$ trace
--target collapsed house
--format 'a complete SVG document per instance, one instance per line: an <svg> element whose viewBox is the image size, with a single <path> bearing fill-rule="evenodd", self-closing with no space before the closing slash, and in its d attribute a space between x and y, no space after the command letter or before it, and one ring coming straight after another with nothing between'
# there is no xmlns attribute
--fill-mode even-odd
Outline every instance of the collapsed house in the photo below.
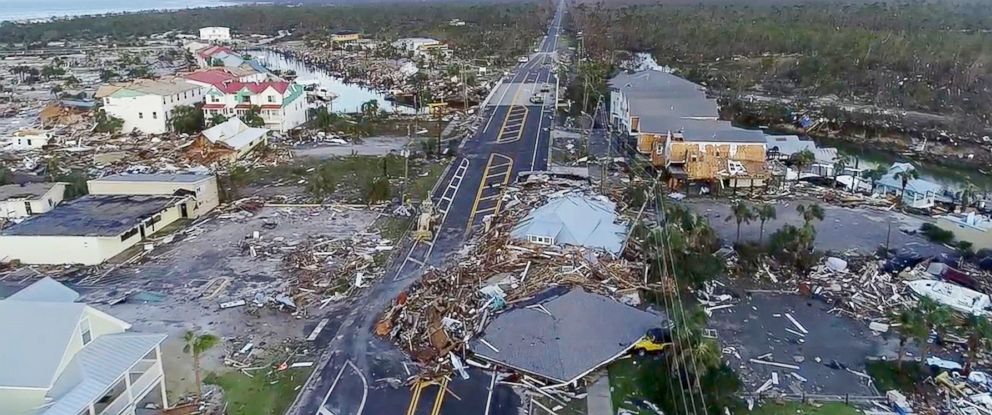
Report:
<svg viewBox="0 0 992 415"><path fill-rule="evenodd" d="M250 127L238 118L233 118L222 123L205 130L198 134L185 150L185 154L188 159L203 163L232 162L245 156L257 147L267 144L268 129Z"/></svg>
<svg viewBox="0 0 992 415"><path fill-rule="evenodd" d="M766 140L762 131L733 127L729 121L719 121L719 109L715 100L707 98L703 87L669 73L651 69L632 73L620 73L608 82L611 96L610 116L612 124L637 142L637 151L647 156L655 168L667 171L673 189L695 184L716 188L742 188L765 187L769 176L766 164Z"/></svg>
<svg viewBox="0 0 992 415"><path fill-rule="evenodd" d="M620 303L609 297L587 292L581 288L567 289L552 289L536 295L535 299L517 304L513 308L498 315L469 345L472 355L476 358L521 372L555 384L575 384L581 378L625 354L651 329L664 327L668 324L665 316L642 310Z"/></svg>
<svg viewBox="0 0 992 415"><path fill-rule="evenodd" d="M46 415L84 415L133 413L137 410L168 407L160 346L167 335L128 332L132 325L78 301L79 294L47 276L0 302L0 330L4 333L0 344L0 399L3 414Z"/></svg>
<svg viewBox="0 0 992 415"><path fill-rule="evenodd" d="M219 202L215 177L211 175L115 175L87 182L91 194L61 205L44 215L31 217L0 232L0 260L14 260L28 264L77 264L92 265L99 264L142 242L148 237L180 219L197 217L216 207Z"/></svg>

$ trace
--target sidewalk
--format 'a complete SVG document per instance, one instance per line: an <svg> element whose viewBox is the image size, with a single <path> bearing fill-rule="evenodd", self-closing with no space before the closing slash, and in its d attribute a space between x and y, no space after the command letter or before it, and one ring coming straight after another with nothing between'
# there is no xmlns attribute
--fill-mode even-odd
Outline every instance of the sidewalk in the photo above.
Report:
<svg viewBox="0 0 992 415"><path fill-rule="evenodd" d="M615 415L612 406L611 390L609 382L609 376L604 372L593 384L588 387L587 392L587 415Z"/></svg>

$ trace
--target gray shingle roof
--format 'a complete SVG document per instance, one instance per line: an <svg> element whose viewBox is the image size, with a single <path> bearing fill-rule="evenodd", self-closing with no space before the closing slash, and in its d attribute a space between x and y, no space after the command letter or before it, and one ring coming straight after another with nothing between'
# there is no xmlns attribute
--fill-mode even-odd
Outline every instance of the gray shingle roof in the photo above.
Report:
<svg viewBox="0 0 992 415"><path fill-rule="evenodd" d="M624 353L650 329L665 326L666 317L624 305L610 298L586 292L581 288L575 288L565 293L539 302L551 315L535 308L515 308L498 315L485 329L481 337L500 351L495 351L484 344L478 338L470 341L470 348L476 355L514 369L563 383L583 376L592 370Z"/></svg>
<svg viewBox="0 0 992 415"><path fill-rule="evenodd" d="M0 201L15 199L36 199L42 196L54 187L58 183L52 182L34 182L36 183L14 184L0 186Z"/></svg>
<svg viewBox="0 0 992 415"><path fill-rule="evenodd" d="M117 236L139 224L142 220L157 214L181 198L170 196L96 195L89 195L57 207L47 214L31 217L20 223L0 232L4 236Z"/></svg>

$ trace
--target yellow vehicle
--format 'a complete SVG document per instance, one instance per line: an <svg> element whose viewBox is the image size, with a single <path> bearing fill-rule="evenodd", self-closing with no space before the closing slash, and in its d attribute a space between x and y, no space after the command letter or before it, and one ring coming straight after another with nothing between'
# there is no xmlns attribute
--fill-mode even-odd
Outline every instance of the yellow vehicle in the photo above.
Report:
<svg viewBox="0 0 992 415"><path fill-rule="evenodd" d="M632 353L642 356L649 353L664 353L672 343L670 329L656 328L652 328L646 332L645 336L640 339L631 349Z"/></svg>

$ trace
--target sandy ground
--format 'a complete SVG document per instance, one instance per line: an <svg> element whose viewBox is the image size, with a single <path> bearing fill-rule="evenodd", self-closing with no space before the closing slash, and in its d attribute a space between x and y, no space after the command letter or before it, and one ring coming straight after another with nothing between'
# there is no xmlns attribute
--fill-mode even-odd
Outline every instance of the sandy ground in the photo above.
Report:
<svg viewBox="0 0 992 415"><path fill-rule="evenodd" d="M295 157L305 157L323 159L338 156L359 155L380 156L392 153L398 153L411 141L409 137L387 136L378 136L363 139L361 144L342 144L338 145L332 144L312 145L300 146L293 149L292 152Z"/></svg>
<svg viewBox="0 0 992 415"><path fill-rule="evenodd" d="M826 213L823 221L814 223L817 232L815 243L818 250L839 252L851 249L864 253L872 253L878 246L884 246L888 235L890 248L911 248L923 254L930 254L948 251L945 247L930 242L918 235L908 235L898 229L906 225L917 228L922 224L921 220L896 212L860 208L854 209L832 206L820 203ZM724 200L712 200L704 199L685 202L691 209L707 218L714 229L725 242L731 243L735 242L737 229L735 221L732 216L730 204ZM775 203L777 218L765 223L764 239L786 224L801 226L804 222L795 207L803 201L789 201ZM758 241L761 224L757 220L741 226L741 241Z"/></svg>
<svg viewBox="0 0 992 415"><path fill-rule="evenodd" d="M120 268L90 286L79 287L85 294L84 300L98 308L133 324L132 331L165 333L169 335L162 348L170 402L193 389L192 359L182 351L184 333L188 330L212 333L222 338L222 342L202 358L203 373L223 368L225 349L239 348L249 340L262 348L280 343L285 339L303 339L316 324L316 318L305 319L271 308L262 308L256 317L248 313L248 307L219 310L219 303L239 299L251 300L257 292L271 296L283 292L288 283L281 259L283 253L309 236L346 237L367 230L377 215L369 211L290 208L266 208L251 216L216 215L191 227L188 236L158 248L140 263ZM164 294L161 299L143 303L132 295L127 302L112 306L97 303L128 291ZM255 257L239 248L241 241L251 237L254 231L260 231L260 238L252 243L273 247ZM265 223L275 223L274 229L262 228Z"/></svg>

